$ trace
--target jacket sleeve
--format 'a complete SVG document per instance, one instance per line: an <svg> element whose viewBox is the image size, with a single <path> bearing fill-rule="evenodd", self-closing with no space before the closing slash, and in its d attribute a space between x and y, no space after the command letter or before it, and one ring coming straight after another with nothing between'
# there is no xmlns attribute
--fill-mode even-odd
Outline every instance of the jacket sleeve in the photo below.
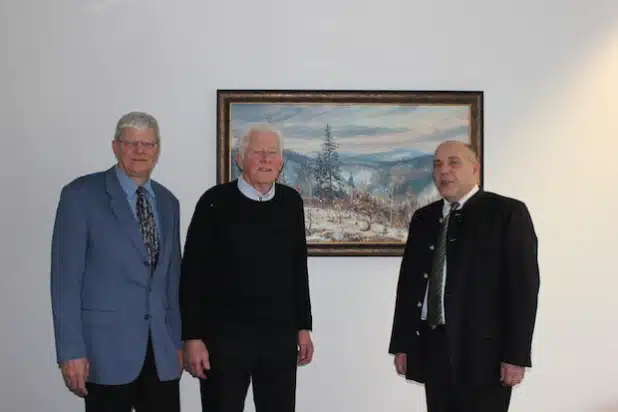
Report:
<svg viewBox="0 0 618 412"><path fill-rule="evenodd" d="M302 198L298 197L299 202L297 207L298 225L297 229L298 233L295 261L296 268L295 279L295 302L297 326L298 330L312 330L312 316L307 263L308 257L304 209Z"/></svg>
<svg viewBox="0 0 618 412"><path fill-rule="evenodd" d="M537 238L530 215L526 206L519 201L512 209L507 218L503 251L505 258L503 271L506 290L504 295L506 299L505 312L507 322L506 328L504 361L511 364L529 367L531 366L531 347L537 309L540 280L537 252L538 245Z"/></svg>
<svg viewBox="0 0 618 412"><path fill-rule="evenodd" d="M181 267L180 284L180 308L182 328L181 337L183 341L195 339L206 339L206 322L204 298L204 285L206 285L206 277L212 269L206 266L209 262L208 258L213 251L215 246L212 230L212 206L208 198L204 194L198 202L187 231Z"/></svg>
<svg viewBox="0 0 618 412"><path fill-rule="evenodd" d="M391 335L389 347L389 353L394 354L407 352L409 347L410 333L412 333L411 320L410 316L414 311L411 306L411 300L409 294L410 264L413 259L411 240L419 221L418 213L416 212L412 215L409 227L408 236L401 263L399 273L396 292L394 315Z"/></svg>
<svg viewBox="0 0 618 412"><path fill-rule="evenodd" d="M51 299L57 361L61 362L86 357L86 350L82 330L81 303L81 293L85 268L88 239L88 227L85 213L78 189L66 185L61 192L56 214L52 237L51 254L51 270L50 277Z"/></svg>
<svg viewBox="0 0 618 412"><path fill-rule="evenodd" d="M169 282L168 287L168 299L167 318L172 338L177 349L182 349L181 330L181 320L179 300L179 287L181 267L180 227L180 214L178 201L175 199L174 218L172 252L168 277Z"/></svg>

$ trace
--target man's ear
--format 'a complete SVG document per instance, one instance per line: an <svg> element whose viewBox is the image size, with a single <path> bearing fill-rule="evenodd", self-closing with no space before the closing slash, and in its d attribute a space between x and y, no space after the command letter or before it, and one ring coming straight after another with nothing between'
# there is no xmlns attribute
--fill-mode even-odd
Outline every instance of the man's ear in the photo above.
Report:
<svg viewBox="0 0 618 412"><path fill-rule="evenodd" d="M481 167L480 162L476 161L474 163L474 168L476 172L479 176L480 179L480 171Z"/></svg>
<svg viewBox="0 0 618 412"><path fill-rule="evenodd" d="M243 171L242 164L242 162L239 154L237 154L234 158L233 160L236 165L241 172Z"/></svg>
<svg viewBox="0 0 618 412"><path fill-rule="evenodd" d="M112 139L112 149L115 156L118 161L119 153L120 150L119 147L120 142L114 139L113 141Z"/></svg>
<svg viewBox="0 0 618 412"><path fill-rule="evenodd" d="M282 160L282 164L280 169L277 175L276 180L278 180L284 168L285 164L284 160L283 162Z"/></svg>

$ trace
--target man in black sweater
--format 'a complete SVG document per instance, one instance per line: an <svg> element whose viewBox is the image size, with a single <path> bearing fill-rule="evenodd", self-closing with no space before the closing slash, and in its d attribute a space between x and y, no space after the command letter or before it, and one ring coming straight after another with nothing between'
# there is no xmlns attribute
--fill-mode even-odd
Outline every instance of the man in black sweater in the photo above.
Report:
<svg viewBox="0 0 618 412"><path fill-rule="evenodd" d="M187 233L182 267L180 296L186 368L195 377L199 378L203 412L243 412L249 383L252 382L256 412L293 412L295 408L297 366L307 364L312 360L313 346L310 335L312 320L307 267L307 249L302 198L294 189L274 182L283 167L281 135L269 126L258 126L250 129L241 142L236 160L243 173L237 180L215 186L204 193L198 202Z"/></svg>

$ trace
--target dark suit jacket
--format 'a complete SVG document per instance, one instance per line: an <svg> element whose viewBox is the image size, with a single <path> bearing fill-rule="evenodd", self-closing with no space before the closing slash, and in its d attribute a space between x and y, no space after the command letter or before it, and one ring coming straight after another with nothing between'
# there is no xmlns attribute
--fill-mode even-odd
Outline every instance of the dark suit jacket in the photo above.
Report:
<svg viewBox="0 0 618 412"><path fill-rule="evenodd" d="M539 272L537 260L537 239L527 207L520 201L488 192L478 191L450 219L447 242L447 268L444 300L448 349L456 379L473 384L479 384L499 379L500 362L523 366L531 366L531 344L536 315L539 284ZM391 354L406 353L408 362L406 378L424 383L425 369L421 347L424 332L422 327L421 312L432 262L433 253L437 246L443 202L437 201L416 211L411 218L408 238L400 270L391 340L389 350Z"/></svg>

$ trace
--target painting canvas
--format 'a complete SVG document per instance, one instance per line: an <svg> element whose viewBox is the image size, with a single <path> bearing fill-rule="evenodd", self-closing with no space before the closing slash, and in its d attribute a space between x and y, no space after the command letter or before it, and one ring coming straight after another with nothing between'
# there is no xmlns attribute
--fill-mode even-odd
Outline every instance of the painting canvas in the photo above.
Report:
<svg viewBox="0 0 618 412"><path fill-rule="evenodd" d="M440 142L456 139L471 144L482 159L482 92L300 91L218 90L218 150L217 175L219 183L236 179L241 172L234 160L240 138L250 125L268 123L282 133L284 148L284 166L277 181L295 188L304 199L306 233L310 255L343 255L386 256L401 255L407 238L410 218L415 210L440 198L432 181L433 153Z"/></svg>

